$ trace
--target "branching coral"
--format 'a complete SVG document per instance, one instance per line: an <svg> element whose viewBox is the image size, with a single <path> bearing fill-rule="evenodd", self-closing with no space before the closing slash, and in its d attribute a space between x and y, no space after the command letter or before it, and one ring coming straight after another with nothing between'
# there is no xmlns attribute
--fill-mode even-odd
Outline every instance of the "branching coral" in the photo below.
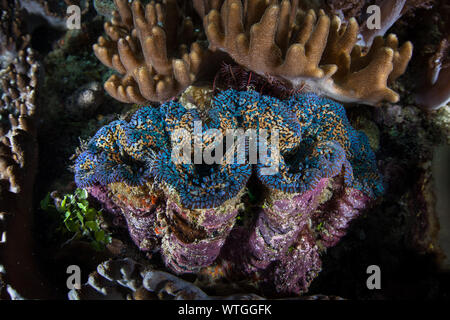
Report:
<svg viewBox="0 0 450 320"><path fill-rule="evenodd" d="M30 36L25 32L26 27L23 18L24 10L21 10L18 1L7 1L5 0L0 2L1 15L0 20L0 66L5 68L16 58L19 51L25 49L30 40Z"/></svg>
<svg viewBox="0 0 450 320"><path fill-rule="evenodd" d="M32 199L34 180L37 164L37 150L35 120L36 112L36 96L38 69L39 65L34 59L34 55L31 49L18 52L18 57L2 73L2 81L3 93L0 112L0 218L5 224L5 230L1 230L3 242L0 246L0 260L6 271L6 281L9 286L8 292L15 295L14 288L21 292L37 296L43 296L42 283L39 275L33 274L35 269L31 245Z"/></svg>
<svg viewBox="0 0 450 320"><path fill-rule="evenodd" d="M356 19L352 18L343 23L337 16L329 17L322 11L316 13L312 10L306 12L300 11L298 1L280 1L241 0L211 1L193 1L192 5L204 21L204 29L212 51L220 50L229 54L238 64L260 75L285 81L296 90L305 85L311 90L343 102L354 102L377 105L384 101L397 102L400 97L387 86L404 73L412 54L412 45L409 41L399 48L396 35L390 35L384 40L378 36L369 50L356 45L359 29ZM120 0L116 3L119 10L112 22L104 25L108 38L101 37L94 49L97 57L106 65L124 76L113 75L105 84L107 91L115 98L124 102L144 103L148 101L165 101L178 95L197 79L202 61L212 52L203 50L192 32L193 26L191 19L183 19L176 6L176 0L167 0L165 5L152 1L144 10L137 0L130 6L126 1ZM173 21L170 28L166 21ZM191 45L191 50L187 51L187 45ZM183 45L178 51L177 44Z"/></svg>
<svg viewBox="0 0 450 320"><path fill-rule="evenodd" d="M122 76L112 75L105 84L105 88L115 99L129 103L144 103L148 101L162 101L167 100L179 94L193 82L201 64L204 52L199 42L195 41L193 25L190 19L182 17L175 0L167 0L164 5L153 1L146 5L145 10L137 0L130 6L126 0L115 0L118 11L112 21L105 24L105 31L108 37L100 37L93 50L103 64L116 70Z"/></svg>
<svg viewBox="0 0 450 320"><path fill-rule="evenodd" d="M433 54L429 56L427 61L428 67L427 73L424 78L424 80L415 97L418 104L429 110L435 110L449 103L450 99L450 16L450 5L443 3L439 6L439 13L443 21L438 25L441 32L442 37Z"/></svg>
<svg viewBox="0 0 450 320"><path fill-rule="evenodd" d="M215 263L231 265L234 272L261 273L268 282L274 281L279 292L303 292L320 269L319 248L315 243L317 237L325 239L324 245L334 245L345 231L349 222L363 209L370 199L379 195L383 188L366 136L356 131L350 126L342 106L330 100L311 94L297 94L286 100L261 95L253 91L236 91L231 89L222 92L213 98L211 110L201 117L196 109L187 109L175 102L167 103L158 108L145 107L136 112L129 121L116 121L98 131L76 162L76 181L79 186L86 187L100 199L111 199L115 205L107 205L114 208L119 207L126 218L134 241L143 250L158 249L160 239L162 253L167 265L179 273L198 271ZM259 137L266 130L279 137L280 157L258 157L256 163L250 163L252 146L251 139L245 139L244 149L239 149L239 144L225 149L225 154L239 160L239 150L245 151L244 163L223 161L209 164L175 163L179 156L173 149L186 132L194 132L194 147L196 142L195 121L203 121L205 129L216 130L226 137L227 130L256 130ZM255 177L267 188L264 205L257 214L257 224L247 229L235 228L236 216L248 206L242 199L254 167ZM323 235L311 231L310 218L324 203L336 205L336 209L326 217L316 214L327 225ZM220 256L220 251L231 232L231 239L239 239L243 253ZM225 143L226 139L216 141L208 130L196 141L206 149ZM195 159L195 148L188 152L188 160ZM339 176L341 183L333 187L327 187ZM269 166L278 170L269 174L265 171ZM267 148L268 154L276 154L272 146ZM336 199L325 197L327 193L336 194ZM98 185L106 189L98 195ZM154 243L157 247L149 248L147 243ZM180 137L178 129L186 129Z"/></svg>
<svg viewBox="0 0 450 320"><path fill-rule="evenodd" d="M226 0L220 11L212 9L205 18L205 28L211 48L223 50L230 54L236 62L259 74L279 77L289 81L296 88L305 83L314 90L344 102L361 102L375 105L383 101L396 102L399 98L397 94L386 86L404 72L412 54L412 45L409 41L399 48L397 38L390 34L387 39L377 38L367 54L363 53L363 48L355 45L359 28L355 19L350 19L347 25L342 24L338 17L329 18L322 10L318 15L311 11L297 15L295 7L296 2L282 1L280 5L276 4L269 5L260 1L249 1L245 8L240 0Z"/></svg>
<svg viewBox="0 0 450 320"><path fill-rule="evenodd" d="M0 277L0 298L21 298L11 286L19 290L23 289L23 282L10 271L21 262L16 271L25 272L30 266L28 259L31 255L28 236L26 229L30 220L29 208L31 201L30 197L36 166L36 150L34 120L36 97L37 64L30 49L23 51L29 41L29 36L24 34L23 13L19 8L17 1L9 2L3 0L0 4L2 10L0 30L0 75L2 91L0 102ZM36 282L30 282L30 286L35 286ZM26 230L19 230L24 226Z"/></svg>

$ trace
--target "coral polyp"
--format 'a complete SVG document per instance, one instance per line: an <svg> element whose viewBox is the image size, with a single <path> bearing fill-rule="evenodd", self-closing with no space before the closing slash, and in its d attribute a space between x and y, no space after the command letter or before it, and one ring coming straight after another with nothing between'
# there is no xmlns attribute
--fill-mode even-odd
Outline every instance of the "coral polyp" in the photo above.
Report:
<svg viewBox="0 0 450 320"><path fill-rule="evenodd" d="M342 105L328 99L311 94L297 94L283 100L251 91L239 91L230 89L218 93L212 100L210 109L203 113L195 108L187 109L178 102L172 101L157 107L142 107L127 121L115 121L99 130L76 161L75 179L79 187L85 187L107 207L112 208L110 200L123 212L133 239L142 250L160 250L167 265L177 273L197 272L214 264L229 266L227 274L255 273L264 281L274 284L279 292L297 292L306 290L310 282L320 270L319 246L315 243L322 238L333 245L342 237L349 222L373 199L383 192L382 181L366 136L352 128ZM258 186L265 190L259 195L260 209L247 219L246 228L236 225L236 217L255 206L244 199L246 192ZM199 144L205 150L224 153L216 162L207 162L205 157L196 162L196 148ZM240 145L234 140L224 149L230 131L255 132L257 138L255 143L250 135L243 135ZM234 238L239 240L241 254L226 255ZM320 224L319 219L329 228L325 233L311 231L312 223ZM177 149L181 140L188 151L182 162ZM252 150L266 150L265 156L252 157ZM326 213L327 204L331 208L344 198L348 199L336 208ZM159 199L157 203L146 205L156 194ZM231 159L240 161L226 161L226 155ZM306 240L308 249L302 245ZM273 269L276 260L279 266ZM99 188L106 188L102 193Z"/></svg>

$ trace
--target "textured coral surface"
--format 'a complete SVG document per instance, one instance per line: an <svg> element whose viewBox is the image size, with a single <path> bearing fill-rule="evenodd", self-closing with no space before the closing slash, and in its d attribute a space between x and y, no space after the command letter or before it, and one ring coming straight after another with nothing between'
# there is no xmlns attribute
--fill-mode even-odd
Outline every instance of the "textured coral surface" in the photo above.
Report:
<svg viewBox="0 0 450 320"><path fill-rule="evenodd" d="M197 271L214 263L229 233L236 233L245 238L237 240L246 243L241 254L224 257L231 269L239 269L245 273L264 272L263 278L275 278L276 290L282 292L303 292L320 269L319 249L316 243L316 237L324 239L324 245L333 246L345 232L348 223L364 209L369 199L381 195L383 187L375 162L375 157L364 134L352 128L341 105L313 94L297 94L286 100L281 100L252 91L236 91L231 89L221 92L213 98L211 109L202 118L197 109L187 109L175 101L156 107L143 107L133 114L129 121L115 121L99 130L87 145L86 150L77 158L75 180L79 187L85 187L110 209L108 191L126 217L128 228L135 243L142 249L149 250L148 243L155 243L155 238L161 238L161 250L167 265L179 273ZM195 121L205 121L205 128L217 130L225 135L227 129L255 129L258 134L264 130L269 130L271 135L279 134L280 157L276 161L276 172L265 173L263 169L273 161L261 158L253 165L249 163L251 155L246 153L244 163L221 161L217 163L197 165L191 163L191 154L187 154L189 163L176 164L172 154L173 133L182 128L193 134ZM244 188L248 185L253 170L255 179L266 187L265 205L256 214L256 223L246 228L233 228ZM324 229L317 233L313 232L310 220L320 205L325 206L312 224L322 223ZM199 142L207 148L216 142L206 130ZM159 194L161 199L150 205L145 205L145 200ZM342 183L337 186L332 183L335 177L342 177ZM333 194L332 199L323 199L326 189ZM243 150L249 153L251 142L246 140ZM158 225L168 224L157 235ZM99 195L99 187L109 189ZM133 189L131 197L125 186ZM127 202L120 201L122 197L128 198ZM267 149L275 154L273 147ZM237 156L238 148L232 150ZM116 184L123 185L118 190Z"/></svg>
<svg viewBox="0 0 450 320"><path fill-rule="evenodd" d="M299 1L245 1L237 0L215 1L194 1L194 7L203 19L203 26L208 42L208 51L193 31L192 17L180 18L177 1L167 0L163 4L151 2L144 7L137 0L129 4L124 0L115 0L118 10L111 22L104 25L108 38L100 37L94 48L96 55L103 64L118 71L122 76L112 75L105 84L105 89L115 98L123 102L142 103L146 101L165 101L177 95L201 77L199 73L204 64L213 65L214 56L221 51L227 53L234 61L260 75L268 75L285 80L295 89L306 84L313 90L343 102L358 102L378 106L382 101L397 102L399 98L398 94L388 87L405 71L412 54L413 46L409 41L400 46L397 38L393 33L383 38L384 33L373 35L367 49L356 44L359 31L358 23L354 17L342 22L338 16L327 16L323 10L316 12L312 9L307 12L299 9Z"/></svg>
<svg viewBox="0 0 450 320"><path fill-rule="evenodd" d="M336 296L353 299L446 299L450 298L448 199L448 157L450 153L449 52L450 5L444 0L145 0L0 0L0 299L67 298L67 266L76 265L81 268L81 289L70 290L69 299L261 299L265 298L332 299ZM381 267L381 290L367 289L367 268L372 265ZM80 26L66 24L68 5L80 5ZM369 6L380 6L380 28L371 29ZM245 139L226 139L229 130L249 132ZM222 154L244 162L215 162ZM72 219L77 219L81 228L74 232ZM68 207L63 199L76 199ZM105 245L92 246L92 239ZM93 211L99 219L90 220Z"/></svg>

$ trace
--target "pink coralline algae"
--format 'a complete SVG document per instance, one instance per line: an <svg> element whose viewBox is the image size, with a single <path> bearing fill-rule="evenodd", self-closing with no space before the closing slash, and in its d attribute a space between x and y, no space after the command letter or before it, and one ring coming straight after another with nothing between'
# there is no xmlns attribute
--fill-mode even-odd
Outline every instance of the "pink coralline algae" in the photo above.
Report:
<svg viewBox="0 0 450 320"><path fill-rule="evenodd" d="M222 277L243 279L261 289L282 294L298 294L307 291L311 282L321 270L320 254L328 247L334 246L346 233L351 221L369 205L370 201L381 195L383 191L382 181L377 169L374 155L364 134L352 128L341 105L331 100L311 94L295 94L283 100L259 94L254 91L239 91L230 89L219 93L212 99L212 107L206 112L201 113L196 109L186 109L176 101L169 102L157 108L145 107L137 111L129 121L116 121L98 131L76 162L75 179L79 187L85 188L104 205L106 210L125 218L131 238L141 250L160 252L167 266L176 273L196 273L212 282ZM274 160L270 157L251 163L173 163L171 156L174 141L170 136L177 129L193 130L195 120L203 122L204 128L217 130L224 134L227 129L255 129L259 135L263 129L279 131L279 161L276 172L265 175L263 169ZM206 133L201 142L206 149L216 141ZM247 138L244 149L248 161L250 143Z"/></svg>

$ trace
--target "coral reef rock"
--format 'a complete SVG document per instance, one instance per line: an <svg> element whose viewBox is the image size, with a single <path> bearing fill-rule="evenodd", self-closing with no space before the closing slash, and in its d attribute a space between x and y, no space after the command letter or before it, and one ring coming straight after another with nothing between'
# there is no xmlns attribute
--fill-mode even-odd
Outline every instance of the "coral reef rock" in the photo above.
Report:
<svg viewBox="0 0 450 320"><path fill-rule="evenodd" d="M396 103L400 96L387 86L404 73L412 54L412 45L409 41L399 47L397 36L390 34L384 39L381 35L373 38L370 48L357 45L359 30L358 23L354 17L342 22L337 16L327 16L323 10L317 12L310 10L306 12L300 9L297 1L245 1L237 0L215 1L193 1L192 5L203 20L203 28L209 44L208 51L202 47L198 32L194 34L192 20L181 15L175 0L167 1L163 4L151 2L144 9L138 1L129 4L124 0L116 0L118 11L110 22L105 24L106 37L100 37L93 50L103 64L116 70L122 76L114 75L104 84L106 89L115 99L129 103L145 103L149 101L165 101L177 96L196 80L203 69L214 69L218 63L212 62L220 58L219 52L225 52L238 64L260 75L281 80L295 90L307 86L310 90L343 102L378 105L385 101ZM173 21L170 25L165 21Z"/></svg>
<svg viewBox="0 0 450 320"><path fill-rule="evenodd" d="M400 99L398 94L388 88L388 84L403 74L412 55L412 45L409 41L399 48L397 37L391 33L386 39L377 36L367 53L364 48L356 45L359 28L356 19L352 18L345 25L337 16L329 17L321 10L318 14L311 10L307 12L299 12L295 6L298 1L283 1L279 4L263 4L259 1L249 1L245 8L240 0L226 0L220 10L212 10L205 16L205 28L211 49L219 49L228 53L236 62L261 75L266 74L284 79L295 88L306 85L312 90L324 94L341 102L355 102L376 105L383 101L396 102Z"/></svg>
<svg viewBox="0 0 450 320"><path fill-rule="evenodd" d="M36 96L39 64L34 58L34 52L29 48L24 51L18 51L17 56L9 66L1 71L1 75L3 94L0 101L0 259L5 280L1 280L0 289L0 297L7 293L1 292L2 286L6 288L10 299L20 299L25 291L32 296L39 297L44 295L43 284L39 278L39 274L35 274L36 267L32 249L31 229L33 217L32 212L32 197L37 164L36 118L37 106Z"/></svg>

